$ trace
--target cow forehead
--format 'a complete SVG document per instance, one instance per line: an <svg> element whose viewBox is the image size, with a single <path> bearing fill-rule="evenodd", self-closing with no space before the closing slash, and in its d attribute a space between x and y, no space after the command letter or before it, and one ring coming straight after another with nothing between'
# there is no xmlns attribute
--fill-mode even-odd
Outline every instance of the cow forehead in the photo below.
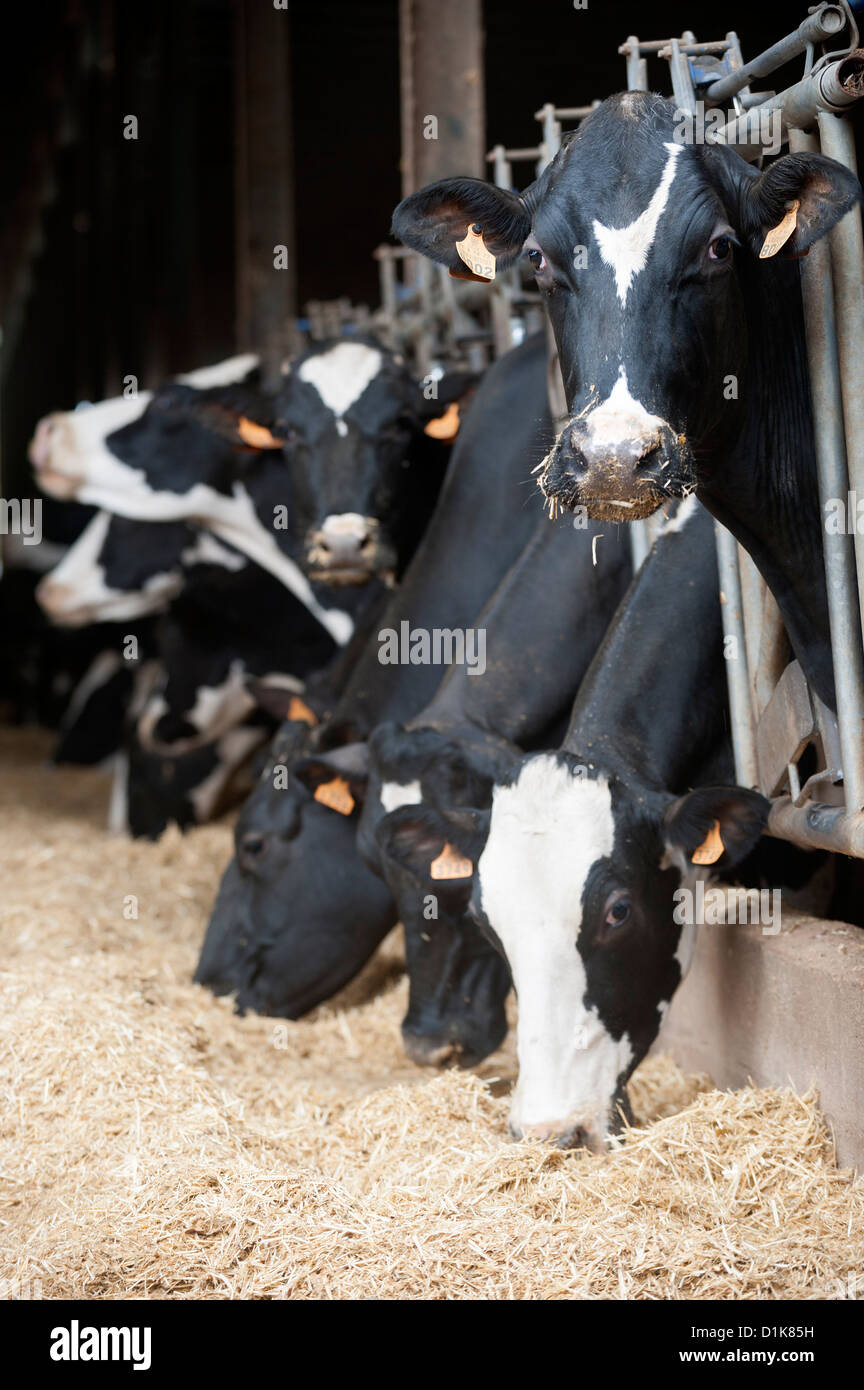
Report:
<svg viewBox="0 0 864 1390"><path fill-rule="evenodd" d="M488 838L477 868L482 908L511 958L511 964L518 972L520 955L535 957L541 941L554 952L574 953L582 918L582 896L593 865L612 854L616 829L608 780L578 775L567 760L552 754L543 754L524 761L512 783L494 789Z"/></svg>
<svg viewBox="0 0 864 1390"><path fill-rule="evenodd" d="M340 419L360 399L370 384L380 372L385 362L381 350L362 343L345 342L307 357L296 370L299 379L314 387L326 407Z"/></svg>

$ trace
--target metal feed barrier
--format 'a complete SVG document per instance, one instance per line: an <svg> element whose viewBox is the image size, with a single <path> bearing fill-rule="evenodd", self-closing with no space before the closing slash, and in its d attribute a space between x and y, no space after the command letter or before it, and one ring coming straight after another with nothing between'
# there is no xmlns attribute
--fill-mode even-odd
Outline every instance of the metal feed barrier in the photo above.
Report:
<svg viewBox="0 0 864 1390"><path fill-rule="evenodd" d="M822 531L837 705L836 717L809 688L797 660L789 662L789 647L777 606L751 559L719 523L716 534L725 633L737 657L727 663L736 774L742 784L759 788L772 802L768 830L797 844L864 857L864 654L861 619L864 608L864 535ZM731 99L734 113L715 134L751 162L761 158L769 142L767 114L791 151L821 151L856 172L854 137L846 113L864 94L864 56L852 10L846 1L819 5L796 30L746 64L735 32L715 42L698 43L693 34L647 43L631 35L619 51L626 57L629 89L645 89L649 55L669 62L672 93L682 113L715 110ZM820 504L824 516L827 502L864 491L864 250L860 213L849 215L800 262L815 427ZM803 80L779 93L752 93L749 84L803 53ZM815 751L815 768L802 784L798 768L808 748Z"/></svg>

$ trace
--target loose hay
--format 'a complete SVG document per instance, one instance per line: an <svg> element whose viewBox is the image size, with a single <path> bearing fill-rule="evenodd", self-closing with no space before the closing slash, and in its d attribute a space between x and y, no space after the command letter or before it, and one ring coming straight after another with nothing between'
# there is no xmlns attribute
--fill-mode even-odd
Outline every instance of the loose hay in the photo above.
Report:
<svg viewBox="0 0 864 1390"><path fill-rule="evenodd" d="M188 984L206 914L231 842L223 824L149 845L112 840L100 830L106 784L99 774L38 768L45 741L20 734L0 736L11 766L0 791L4 872L0 1180L4 1208L0 1268L8 1290L51 1297L783 1298L839 1296L864 1256L864 1183L838 1171L815 1098L783 1090L710 1091L707 1078L684 1077L668 1058L651 1058L639 1070L631 1088L637 1124L609 1155L571 1154L506 1141L507 1098L487 1078L514 1076L512 1049L498 1054L477 1074L427 1074L404 1061L398 1037L407 994L394 941L334 1005L299 1023L234 1018L229 1005ZM123 917L134 896L138 920Z"/></svg>

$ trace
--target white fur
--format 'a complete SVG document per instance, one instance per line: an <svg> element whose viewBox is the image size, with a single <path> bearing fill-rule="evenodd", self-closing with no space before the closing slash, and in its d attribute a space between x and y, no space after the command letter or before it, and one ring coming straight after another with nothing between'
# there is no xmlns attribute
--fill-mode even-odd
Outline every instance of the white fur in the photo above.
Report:
<svg viewBox="0 0 864 1390"><path fill-rule="evenodd" d="M90 522L54 570L44 577L37 588L37 598L46 614L53 622L67 626L79 626L96 621L123 621L163 610L180 589L182 581L178 570L152 574L140 590L124 591L111 588L106 582L104 567L99 561L111 518L108 512L100 511Z"/></svg>
<svg viewBox="0 0 864 1390"><path fill-rule="evenodd" d="M208 776L197 787L190 791L189 798L194 808L196 821L201 824L211 818L219 798L229 780L254 750L267 740L267 731L256 727L239 727L229 731L220 739L217 746L218 764Z"/></svg>
<svg viewBox="0 0 864 1390"><path fill-rule="evenodd" d="M422 800L422 791L420 782L416 779L407 784L400 784L393 782L387 782L382 785L379 797L380 802L387 814L405 805L419 804Z"/></svg>
<svg viewBox="0 0 864 1390"><path fill-rule="evenodd" d="M202 529L196 535L194 544L181 552L181 559L184 565L191 566L197 564L218 564L232 572L236 572L246 567L248 563L247 557L235 549L223 544L207 529Z"/></svg>
<svg viewBox="0 0 864 1390"><path fill-rule="evenodd" d="M231 385L242 381L259 365L260 359L258 355L253 353L245 353L227 359L207 367L200 368L176 377L178 382L200 389L211 389Z"/></svg>
<svg viewBox="0 0 864 1390"><path fill-rule="evenodd" d="M603 261L614 270L617 295L622 305L626 304L627 294L634 278L645 266L648 254L655 237L660 217L667 204L672 183L683 146L672 142L666 142L667 160L660 182L647 207L633 222L623 228L610 228L595 219L593 229Z"/></svg>
<svg viewBox="0 0 864 1390"><path fill-rule="evenodd" d="M325 405L340 419L361 396L381 369L383 362L381 351L361 343L342 342L327 351L308 358L299 369L299 378L315 388Z"/></svg>
<svg viewBox="0 0 864 1390"><path fill-rule="evenodd" d="M519 1001L517 1046L520 1070L511 1108L511 1123L519 1131L532 1130L541 1135L561 1135L579 1124L598 1140L606 1134L617 1078L633 1058L629 1038L613 1039L593 1008L585 1008L586 974L578 948L582 893L592 865L612 852L615 831L608 782L573 776L553 755L543 754L524 761L515 785L495 787L488 840L477 866L482 906L506 953Z"/></svg>
<svg viewBox="0 0 864 1390"><path fill-rule="evenodd" d="M696 514L699 506L695 493L691 493L680 502L674 514L663 522L658 535L666 535L681 531L693 518Z"/></svg>
<svg viewBox="0 0 864 1390"><path fill-rule="evenodd" d="M620 443L650 435L659 430L664 423L660 418L652 414L630 393L625 366L621 365L616 383L607 399L588 413L585 418L589 441L595 447L605 447L611 450Z"/></svg>

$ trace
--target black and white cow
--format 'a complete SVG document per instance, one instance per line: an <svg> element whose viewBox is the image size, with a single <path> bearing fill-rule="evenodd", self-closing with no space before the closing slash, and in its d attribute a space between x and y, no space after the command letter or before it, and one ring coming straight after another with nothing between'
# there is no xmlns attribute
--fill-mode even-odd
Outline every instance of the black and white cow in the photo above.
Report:
<svg viewBox="0 0 864 1390"><path fill-rule="evenodd" d="M579 691L561 747L518 759L493 788L490 810L449 812L429 807L417 828L403 809L384 820L377 833L417 859L438 855L445 840L475 863L469 911L475 923L509 963L519 1003L518 1040L519 1077L510 1108L513 1135L599 1149L627 1112L625 1083L656 1037L666 1009L689 963L695 928L677 917L675 892L713 874L761 882L766 864L747 860L764 828L769 804L758 793L728 784L731 767L719 598L711 518L690 498L666 528L635 579ZM784 883L803 884L825 858L780 847ZM688 638L670 646L670 633L680 623ZM699 868L697 850L708 845L710 867ZM767 872L779 872L774 856Z"/></svg>
<svg viewBox="0 0 864 1390"><path fill-rule="evenodd" d="M299 599L339 644L349 641L363 597L345 593L345 585L365 583L377 576L392 578L410 556L433 509L449 455L449 445L424 435L423 426L447 411L451 391L463 394L471 384L466 378L429 385L438 398L429 400L402 362L383 349L356 340L313 346L286 374L277 397L267 397L246 382L200 388L187 383L170 383L138 399L135 416L105 434L94 410L113 422L137 403L123 400L50 418L39 426L30 450L38 481L51 495L74 498L136 520L201 522L276 576Z"/></svg>
<svg viewBox="0 0 864 1390"><path fill-rule="evenodd" d="M291 771L299 756L343 746L342 778L349 784L363 761L361 742L382 719L405 720L428 702L445 672L432 664L382 664L377 636L364 649L331 719L321 728L311 751L308 728L289 723L280 731L264 776L242 811L236 830L236 855L224 877L202 949L196 979L221 993L236 990L238 1007L292 1017L307 1011L356 974L397 918L395 904L386 885L361 862L356 846L359 800L348 816L323 804ZM536 512L522 505L532 466L541 459L553 434L546 399L546 348L539 334L495 363L486 375L458 437L436 511L414 559L380 623L381 631L453 629L467 626L528 539L536 523Z"/></svg>
<svg viewBox="0 0 864 1390"><path fill-rule="evenodd" d="M498 1045L506 1032L505 998L509 988L508 973L476 929L462 920L471 891L471 856L466 854L450 878L446 865L439 866L440 877L429 874L433 857L424 853L429 830L423 808L443 805L458 818L459 808L488 808L494 783L512 766L517 750L552 744L561 736L572 701L631 577L629 543L619 527L588 525L575 537L569 520L552 524L542 516L533 537L474 623L486 636L487 670L481 678L454 667L428 706L405 726L381 725L369 740L369 780L358 838L361 854L389 883L403 924L410 983L409 1008L401 1030L407 1052L417 1062L439 1064L452 1060L472 1066ZM379 839L375 832L383 818L387 824ZM471 835L472 815L463 828Z"/></svg>
<svg viewBox="0 0 864 1390"><path fill-rule="evenodd" d="M592 517L629 520L650 514L665 498L693 491L751 553L779 604L796 655L822 700L835 704L822 553L822 537L798 266L795 261L854 208L862 193L856 177L834 161L811 153L787 154L758 172L726 145L685 143L686 130L673 101L633 91L607 99L587 118L540 177L520 196L476 180L448 179L408 197L395 212L394 230L406 243L452 268L461 266L455 247L470 225L481 226L485 244L503 266L527 251L555 331L571 417L547 460L541 487L564 508L584 506ZM778 226L795 200L798 222L779 255L759 258L769 230Z"/></svg>

